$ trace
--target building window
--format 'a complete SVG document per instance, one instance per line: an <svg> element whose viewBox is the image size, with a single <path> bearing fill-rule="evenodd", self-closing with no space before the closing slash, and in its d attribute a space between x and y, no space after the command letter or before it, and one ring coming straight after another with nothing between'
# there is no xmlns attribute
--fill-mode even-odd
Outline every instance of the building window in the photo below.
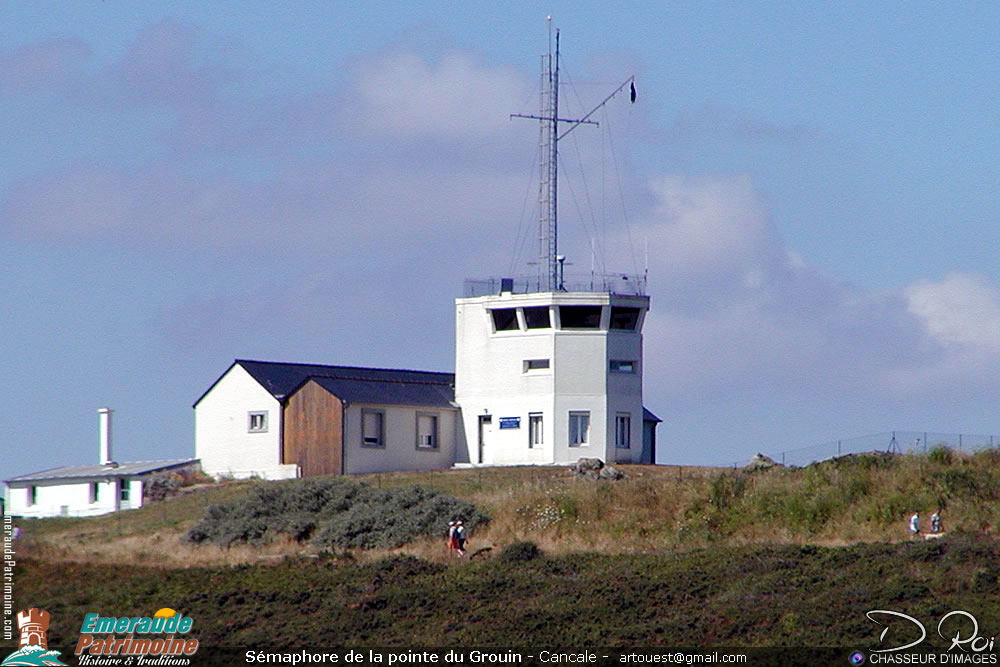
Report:
<svg viewBox="0 0 1000 667"><path fill-rule="evenodd" d="M623 330L635 330L637 326L640 313L640 309L632 307L624 307L612 306L611 310L610 325L610 329Z"/></svg>
<svg viewBox="0 0 1000 667"><path fill-rule="evenodd" d="M550 359L530 359L524 361L523 366L526 373L530 371L545 370L550 368Z"/></svg>
<svg viewBox="0 0 1000 667"><path fill-rule="evenodd" d="M376 410L362 409L362 446L369 447L384 447L384 411Z"/></svg>
<svg viewBox="0 0 1000 667"><path fill-rule="evenodd" d="M438 445L438 435L437 431L438 423L438 416L433 414L417 413L417 449L437 449Z"/></svg>
<svg viewBox="0 0 1000 667"><path fill-rule="evenodd" d="M542 413L529 413L529 449L543 445L543 417Z"/></svg>
<svg viewBox="0 0 1000 667"><path fill-rule="evenodd" d="M580 446L585 446L589 444L590 413L585 411L579 412L569 412L569 445L573 447Z"/></svg>
<svg viewBox="0 0 1000 667"><path fill-rule="evenodd" d="M253 433L263 433L268 431L268 412L266 411L248 412L248 432Z"/></svg>
<svg viewBox="0 0 1000 667"><path fill-rule="evenodd" d="M636 373L636 369L637 365L635 361L629 360L610 360L609 365L610 372L632 374Z"/></svg>
<svg viewBox="0 0 1000 667"><path fill-rule="evenodd" d="M502 309L492 309L491 312L495 331L519 330L516 308L504 308Z"/></svg>
<svg viewBox="0 0 1000 667"><path fill-rule="evenodd" d="M618 413L616 416L616 447L621 448L630 448L631 428L631 421L629 413Z"/></svg>
<svg viewBox="0 0 1000 667"><path fill-rule="evenodd" d="M561 328L595 329L600 328L602 308L601 306L594 306L580 305L578 306L560 306L560 324Z"/></svg>
<svg viewBox="0 0 1000 667"><path fill-rule="evenodd" d="M28 505L36 505L37 503L38 490L36 485L32 485L28 487Z"/></svg>
<svg viewBox="0 0 1000 667"><path fill-rule="evenodd" d="M130 482L127 480L119 480L118 485L119 500L122 502L129 502L130 498Z"/></svg>
<svg viewBox="0 0 1000 667"><path fill-rule="evenodd" d="M89 502L94 503L98 502L99 498L99 492L100 484L97 482L91 482L89 490Z"/></svg>
<svg viewBox="0 0 1000 667"><path fill-rule="evenodd" d="M549 310L549 306L538 306L536 307L524 307L523 310L526 326L529 329L551 328Z"/></svg>

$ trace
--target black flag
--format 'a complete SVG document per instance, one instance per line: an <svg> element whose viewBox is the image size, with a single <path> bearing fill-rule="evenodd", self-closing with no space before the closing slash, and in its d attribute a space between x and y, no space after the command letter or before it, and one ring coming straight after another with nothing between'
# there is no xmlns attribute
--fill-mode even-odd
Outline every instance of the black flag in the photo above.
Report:
<svg viewBox="0 0 1000 667"><path fill-rule="evenodd" d="M635 103L637 95L636 88L633 80L630 85L630 99L631 103Z"/></svg>

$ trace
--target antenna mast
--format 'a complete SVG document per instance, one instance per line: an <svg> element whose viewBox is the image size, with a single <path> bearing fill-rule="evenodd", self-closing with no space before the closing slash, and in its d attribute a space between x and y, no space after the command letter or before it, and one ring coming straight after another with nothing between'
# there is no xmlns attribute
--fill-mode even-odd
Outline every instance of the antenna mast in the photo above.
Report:
<svg viewBox="0 0 1000 667"><path fill-rule="evenodd" d="M540 133L539 234L540 250L539 263L545 272L539 277L546 291L564 291L558 246L558 142L578 126L582 124L599 125L595 122L587 119L623 89L634 82L634 76L629 78L581 119L559 119L558 108L559 74L559 30L555 31L555 50L553 55L552 46L551 17L547 17L549 28L549 53L542 57L541 90L541 115L510 114L513 117L540 120ZM560 122L570 124L569 128L560 134L559 127Z"/></svg>

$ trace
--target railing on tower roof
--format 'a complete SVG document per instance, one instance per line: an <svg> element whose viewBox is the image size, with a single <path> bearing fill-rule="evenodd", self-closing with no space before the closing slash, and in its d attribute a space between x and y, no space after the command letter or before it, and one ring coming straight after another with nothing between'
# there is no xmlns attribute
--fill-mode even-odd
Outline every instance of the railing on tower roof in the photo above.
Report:
<svg viewBox="0 0 1000 667"><path fill-rule="evenodd" d="M608 293L623 295L645 295L646 285L646 276L624 273L598 274L564 275L559 292L575 292ZM544 278L536 275L507 278L492 277L483 279L465 279L464 284L463 296L467 298L500 294L502 291L517 294L525 294L550 292Z"/></svg>

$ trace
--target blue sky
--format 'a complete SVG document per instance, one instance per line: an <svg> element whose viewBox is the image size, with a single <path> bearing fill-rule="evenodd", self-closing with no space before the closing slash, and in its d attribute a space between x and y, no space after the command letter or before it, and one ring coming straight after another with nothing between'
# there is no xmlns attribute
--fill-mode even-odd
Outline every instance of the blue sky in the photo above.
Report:
<svg viewBox="0 0 1000 667"><path fill-rule="evenodd" d="M995 434L1000 358L1000 207L995 156L999 145L1000 55L995 37L1000 7L991 3L747 2L601 3L79 2L5 3L0 8L0 139L0 333L7 412L0 447L0 478L97 459L97 408L115 408L115 457L124 460L193 456L193 403L235 358L453 370L453 303L464 278L528 270L515 240L530 229L537 128L508 114L536 112L539 57L546 49L548 14L562 33L566 113L586 111L631 74L637 75L639 102L613 101L598 131L580 127L566 145L560 235L570 260L585 270L593 241L609 269L632 271L648 257L652 309L645 331L645 403L661 417L659 459L676 463L726 463L850 436L896 429Z"/></svg>

